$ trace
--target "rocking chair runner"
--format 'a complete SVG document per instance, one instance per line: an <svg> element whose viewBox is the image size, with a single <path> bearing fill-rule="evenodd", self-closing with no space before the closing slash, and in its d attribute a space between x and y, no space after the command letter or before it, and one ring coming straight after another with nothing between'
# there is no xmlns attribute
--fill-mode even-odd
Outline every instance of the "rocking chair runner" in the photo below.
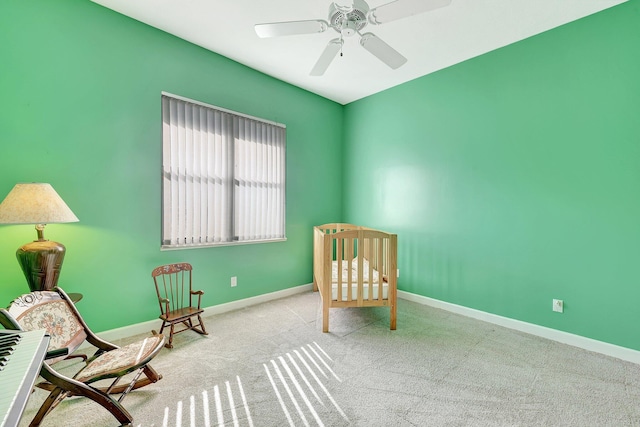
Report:
<svg viewBox="0 0 640 427"><path fill-rule="evenodd" d="M105 408L123 425L131 425L133 419L126 409L120 403L129 391L158 381L162 377L147 364L161 349L164 343L164 336L156 335L120 348L99 338L90 330L65 292L57 287L52 291L36 291L21 296L13 301L7 310L0 308L0 323L7 329L28 331L44 328L50 336L49 351L68 349L60 356L46 360L42 365L40 374L46 381L35 385L50 392L29 426L38 426L46 415L58 405L65 397L74 395L88 397ZM86 365L71 378L56 371L52 366L74 351L86 341L98 349L86 362ZM116 385L123 376L133 372L133 378L128 384ZM114 379L109 386L99 387L95 382L104 379ZM116 401L110 394L122 394ZM144 372L145 378L139 378Z"/></svg>
<svg viewBox="0 0 640 427"><path fill-rule="evenodd" d="M201 307L201 297L205 293L201 290L193 291L192 286L192 266L188 263L175 263L157 267L151 272L155 285L161 313L159 317L163 322L159 333L161 334L166 326L170 326L169 341L164 347L171 348L174 334L191 330L203 335L208 335L201 317L204 310ZM176 331L175 325L182 323L184 327ZM197 318L198 324L192 321L193 317Z"/></svg>

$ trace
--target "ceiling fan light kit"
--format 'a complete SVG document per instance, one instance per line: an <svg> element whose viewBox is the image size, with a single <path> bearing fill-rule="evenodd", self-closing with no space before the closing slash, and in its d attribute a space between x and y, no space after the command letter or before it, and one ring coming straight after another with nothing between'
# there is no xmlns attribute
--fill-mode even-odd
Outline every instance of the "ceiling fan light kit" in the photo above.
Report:
<svg viewBox="0 0 640 427"><path fill-rule="evenodd" d="M362 0L354 0L353 6L347 8L339 6L335 2L330 5L329 10L329 26L333 28L347 38L358 32L367 25L367 15L369 11L369 6Z"/></svg>
<svg viewBox="0 0 640 427"><path fill-rule="evenodd" d="M345 37L350 37L356 34L360 34L360 45L392 69L396 69L406 63L407 59L385 42L370 32L364 34L360 32L369 24L378 25L432 10L449 5L452 0L396 0L373 9L363 0L354 0L350 6L341 2L334 2L329 6L328 21L318 20L310 20L255 24L255 30L257 35L262 38L305 34L322 33L331 27L340 34L339 38L330 40L316 63L309 74L316 77L324 74L337 54L342 48Z"/></svg>

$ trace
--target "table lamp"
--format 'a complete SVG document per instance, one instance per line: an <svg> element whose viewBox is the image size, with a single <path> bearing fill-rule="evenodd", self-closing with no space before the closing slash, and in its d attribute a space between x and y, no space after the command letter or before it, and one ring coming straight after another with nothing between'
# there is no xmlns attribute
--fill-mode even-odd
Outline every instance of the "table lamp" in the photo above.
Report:
<svg viewBox="0 0 640 427"><path fill-rule="evenodd" d="M0 224L35 224L38 239L19 248L16 253L18 261L24 273L31 291L42 290L50 290L56 286L65 254L65 248L62 244L44 239L43 231L46 224L53 223L77 222L79 220L49 183L23 183L15 186L0 205Z"/></svg>

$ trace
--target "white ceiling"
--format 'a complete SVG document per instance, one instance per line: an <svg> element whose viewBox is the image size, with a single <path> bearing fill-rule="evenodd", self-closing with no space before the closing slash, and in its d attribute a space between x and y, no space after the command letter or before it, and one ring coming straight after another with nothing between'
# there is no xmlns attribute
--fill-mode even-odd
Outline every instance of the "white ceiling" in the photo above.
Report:
<svg viewBox="0 0 640 427"><path fill-rule="evenodd" d="M326 20L331 0L91 0L97 3L279 79L340 103L345 104L515 42L627 1L623 0L455 0L447 7L376 26L368 25L365 30L371 31L406 57L409 61L397 70L392 70L360 46L357 35L346 40L343 48L344 56L338 56L321 78L308 75L328 41L338 36L332 28L323 33L263 39L257 38L253 24L285 21L319 19ZM391 0L367 0L372 9Z"/></svg>

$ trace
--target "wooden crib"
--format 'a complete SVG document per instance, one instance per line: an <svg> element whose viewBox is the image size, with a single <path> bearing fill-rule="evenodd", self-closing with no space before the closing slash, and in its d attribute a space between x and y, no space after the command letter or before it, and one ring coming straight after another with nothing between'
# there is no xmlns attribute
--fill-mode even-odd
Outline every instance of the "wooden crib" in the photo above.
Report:
<svg viewBox="0 0 640 427"><path fill-rule="evenodd" d="M340 223L332 223L314 227L314 291L320 291L322 302L323 322L322 331L329 332L329 308L390 306L390 330L396 330L397 296L397 235L365 227Z"/></svg>

